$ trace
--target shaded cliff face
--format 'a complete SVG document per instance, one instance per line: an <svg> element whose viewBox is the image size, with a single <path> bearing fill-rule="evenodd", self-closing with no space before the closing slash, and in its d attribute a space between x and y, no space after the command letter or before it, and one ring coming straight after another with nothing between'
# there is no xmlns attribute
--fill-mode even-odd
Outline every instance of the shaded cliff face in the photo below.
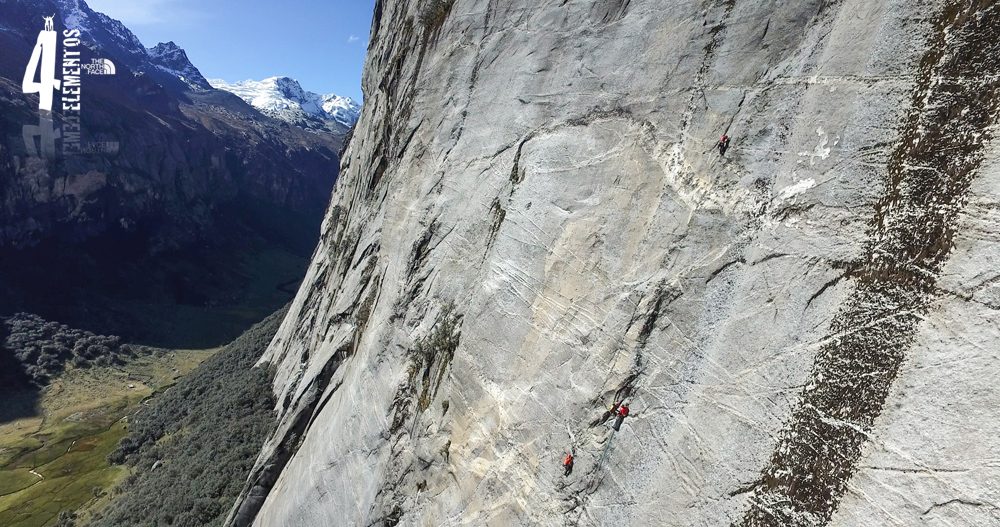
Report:
<svg viewBox="0 0 1000 527"><path fill-rule="evenodd" d="M749 525L991 524L997 521L996 467L998 407L991 379L999 337L1000 278L991 264L1000 254L1000 152L990 141L997 125L1000 4L994 1L674 2L603 0L556 3L457 0L453 2L378 2L364 80L366 107L342 163L342 172L308 276L264 360L275 365L279 423L229 520L232 525L516 524ZM633 411L618 432L610 429L611 406L626 399ZM560 461L570 449L577 455L573 475L563 478ZM722 132L734 138L724 158L713 148Z"/></svg>
<svg viewBox="0 0 1000 527"><path fill-rule="evenodd" d="M181 48L170 42L146 49L124 25L90 9L82 0L17 1L0 3L0 205L0 314L24 310L97 331L124 335L155 344L179 346L216 345L234 337L252 323L287 301L289 293L275 288L284 281L293 285L304 271L336 175L343 133L315 133L266 117L234 95L211 88ZM64 29L80 30L82 63L105 58L115 62L116 75L81 75L79 130L72 126L73 118L57 101L52 116L39 114L37 94L22 95L21 80L45 16L53 15L62 58ZM207 309L220 315L197 329L183 319L203 319ZM70 151L66 145L77 130L81 149ZM46 152L45 127L54 138L55 152ZM255 284L257 275L275 279L269 284ZM190 339L179 341L166 338L187 333ZM266 288L252 300L247 291ZM226 329L215 336L210 326Z"/></svg>

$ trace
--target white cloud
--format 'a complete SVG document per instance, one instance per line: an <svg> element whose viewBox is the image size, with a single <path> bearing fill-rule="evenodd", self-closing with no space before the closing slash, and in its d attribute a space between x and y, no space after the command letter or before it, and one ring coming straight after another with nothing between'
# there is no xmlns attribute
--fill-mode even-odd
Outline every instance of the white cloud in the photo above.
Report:
<svg viewBox="0 0 1000 527"><path fill-rule="evenodd" d="M352 44L359 41L360 39L361 38L357 36L352 34L348 37L347 42L350 44Z"/></svg>

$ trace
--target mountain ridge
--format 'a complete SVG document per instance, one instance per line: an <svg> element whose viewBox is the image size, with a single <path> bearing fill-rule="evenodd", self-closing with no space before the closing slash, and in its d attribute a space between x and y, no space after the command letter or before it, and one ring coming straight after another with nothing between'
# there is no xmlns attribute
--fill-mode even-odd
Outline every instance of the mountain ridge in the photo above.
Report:
<svg viewBox="0 0 1000 527"><path fill-rule="evenodd" d="M294 124L298 124L308 127L328 127L343 132L353 127L360 115L361 106L350 98L332 94L319 94L305 90L298 81L286 76L272 76L259 81L249 80L230 82L220 79L210 79L209 83L215 88L235 94L252 106L272 117Z"/></svg>

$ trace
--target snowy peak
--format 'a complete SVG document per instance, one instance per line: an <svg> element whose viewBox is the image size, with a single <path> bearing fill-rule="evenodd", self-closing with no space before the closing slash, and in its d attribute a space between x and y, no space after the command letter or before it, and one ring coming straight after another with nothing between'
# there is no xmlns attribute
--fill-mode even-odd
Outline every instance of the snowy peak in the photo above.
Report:
<svg viewBox="0 0 1000 527"><path fill-rule="evenodd" d="M294 100L306 100L308 96L307 93L296 80L286 77L271 77L260 82L262 86L270 87L287 97Z"/></svg>
<svg viewBox="0 0 1000 527"><path fill-rule="evenodd" d="M353 126L360 114L360 105L349 98L338 96L334 94L320 95L303 89L298 81L289 77L277 76L258 81L252 80L230 83L220 79L213 79L208 81L213 87L233 93L265 114L290 123L311 128L321 128L342 131Z"/></svg>
<svg viewBox="0 0 1000 527"><path fill-rule="evenodd" d="M146 50L151 63L160 69L174 76L195 90L205 90L213 88L195 66L190 61L185 51L170 40L165 43L160 43L153 47Z"/></svg>
<svg viewBox="0 0 1000 527"><path fill-rule="evenodd" d="M62 27L80 30L86 46L96 50L103 56L113 59L118 67L125 67L139 72L151 74L156 81L162 84L176 85L181 89L200 91L212 89L210 85L188 58L184 50L173 42L161 43L152 48L146 48L135 34L130 31L123 23L93 9L83 0L55 0L51 8L58 13L62 21Z"/></svg>
<svg viewBox="0 0 1000 527"><path fill-rule="evenodd" d="M348 126L353 126L357 121L360 115L362 106L349 97L344 97L333 94L327 94L322 96L322 107L324 111L338 121Z"/></svg>
<svg viewBox="0 0 1000 527"><path fill-rule="evenodd" d="M127 54L140 56L145 54L145 49L138 37L133 33L121 22L102 13L92 10L84 0L56 0L56 6L63 23L64 27L78 29L83 33L87 42L101 50L116 49Z"/></svg>
<svg viewBox="0 0 1000 527"><path fill-rule="evenodd" d="M185 51L172 41L158 43L156 46L147 49L147 51L151 57L158 58L162 58L166 60L188 60Z"/></svg>

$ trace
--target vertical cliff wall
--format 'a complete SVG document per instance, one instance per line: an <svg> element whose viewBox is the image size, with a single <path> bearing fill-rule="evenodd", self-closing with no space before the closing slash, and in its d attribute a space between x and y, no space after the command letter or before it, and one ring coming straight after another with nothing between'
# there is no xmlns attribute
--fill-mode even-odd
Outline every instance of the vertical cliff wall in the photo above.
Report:
<svg viewBox="0 0 1000 527"><path fill-rule="evenodd" d="M350 144L310 271L264 361L275 365L280 421L229 520L233 525L592 525L982 525L1000 521L996 453L1000 447L1000 412L992 376L1000 365L1000 274L992 264L1000 255L1000 151L991 143L1000 107L1000 4L995 1L744 0L424 1L377 2L364 83L367 104ZM609 407L626 398L633 411L618 432L611 430ZM577 454L574 473L563 478L560 460L571 448ZM734 138L724 158L713 147L722 132Z"/></svg>

